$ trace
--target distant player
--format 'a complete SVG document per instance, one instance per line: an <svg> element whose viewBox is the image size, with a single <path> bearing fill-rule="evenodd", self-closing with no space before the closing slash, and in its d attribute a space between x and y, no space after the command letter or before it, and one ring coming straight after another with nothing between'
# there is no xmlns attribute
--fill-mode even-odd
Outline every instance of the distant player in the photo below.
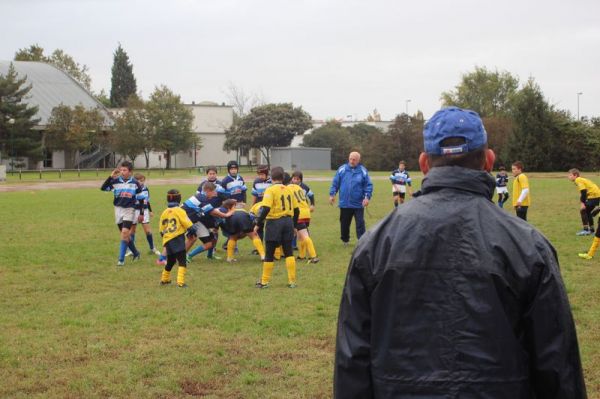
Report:
<svg viewBox="0 0 600 399"><path fill-rule="evenodd" d="M580 193L580 213L583 226L583 229L575 235L582 236L594 234L594 209L600 205L600 188L590 180L580 176L580 171L577 169L570 169L567 176L570 181L574 182Z"/></svg>
<svg viewBox="0 0 600 399"><path fill-rule="evenodd" d="M114 196L115 220L119 230L121 239L117 266L123 266L125 261L125 254L128 247L133 252L133 261L140 260L140 254L134 243L130 238L130 232L135 216L136 206L141 211L142 204L136 201L136 196L142 192L142 187L140 183L134 179L131 173L134 165L129 161L125 161L116 169L115 169L102 185L100 190L107 191L113 191ZM140 215L138 221L142 221L142 215Z"/></svg>
<svg viewBox="0 0 600 399"><path fill-rule="evenodd" d="M521 161L517 161L512 164L512 173L514 177L513 186L513 206L516 212L516 216L526 221L527 221L527 212L531 201L531 197L528 180L527 176L523 172L523 165Z"/></svg>
<svg viewBox="0 0 600 399"><path fill-rule="evenodd" d="M263 261L265 256L265 251L261 240L254 228L254 222L255 216L242 208L236 208L236 200L229 199L223 202L220 212L226 213L233 210L233 214L223 220L220 226L229 238L227 250L227 262L237 262L234 256L237 241L247 237L251 240L257 252Z"/></svg>
<svg viewBox="0 0 600 399"><path fill-rule="evenodd" d="M145 183L145 176L140 173L135 173L134 177L142 186L142 192L136 196L137 201L143 210L142 219L141 223L150 249L150 254L161 255L161 252L155 248L151 229L150 220L153 215L150 200L149 190ZM135 237L137 222L141 213L140 209L136 209L133 226L131 228L130 235L131 241L135 242ZM129 249L125 256L130 256L134 254Z"/></svg>
<svg viewBox="0 0 600 399"><path fill-rule="evenodd" d="M265 192L259 214L255 222L255 233L266 220L264 233L265 245L265 259L263 263L263 271L261 279L256 284L256 288L267 288L271 279L274 266L274 253L276 248L281 245L284 253L288 278L288 288L296 288L296 264L292 247L292 241L299 214L298 202L289 187L283 185L284 172L282 167L274 167L271 171L271 177L273 184Z"/></svg>
<svg viewBox="0 0 600 399"><path fill-rule="evenodd" d="M398 168L393 171L389 178L392 184L392 188L394 205L396 207L400 204L404 203L406 194L408 186L408 194L412 196L412 181L406 169L406 165L405 161L400 161Z"/></svg>
<svg viewBox="0 0 600 399"><path fill-rule="evenodd" d="M185 278L186 270L186 252L185 233L192 225L184 210L180 207L181 195L177 189L168 190L167 197L167 204L168 208L161 214L159 225L160 233L163 239L163 245L166 251L167 261L161 276L160 284L163 285L171 284L170 273L176 262L178 261L177 286L181 288L186 288Z"/></svg>
<svg viewBox="0 0 600 399"><path fill-rule="evenodd" d="M257 177L254 181L252 190L253 202L252 204L254 204L261 201L265 191L272 183L272 182L269 176L269 171L267 165L260 165L257 169Z"/></svg>
<svg viewBox="0 0 600 399"><path fill-rule="evenodd" d="M237 161L232 160L227 163L227 167L228 175L221 181L221 185L226 191L230 198L235 199L242 207L246 205L247 189L243 177L239 173L239 166ZM227 239L223 246L223 250L227 250Z"/></svg>
<svg viewBox="0 0 600 399"><path fill-rule="evenodd" d="M509 193L507 187L509 177L508 176L506 170L504 166L499 166L499 172L496 176L496 191L498 195L498 204L500 208L503 208L504 203L509 199Z"/></svg>
<svg viewBox="0 0 600 399"><path fill-rule="evenodd" d="M299 243L299 251L298 260L304 260L308 250L309 258L308 263L317 263L319 262L313 241L309 234L308 228L311 220L311 213L314 209L314 195L308 186L303 183L303 175L301 171L296 171L292 173L291 182L288 186L294 194L298 203L299 211L299 216L297 224L297 236Z"/></svg>
<svg viewBox="0 0 600 399"><path fill-rule="evenodd" d="M223 218L231 215L233 211L226 214L218 210L223 202L222 198L217 194L216 187L213 183L207 182L203 187L203 192L196 194L188 199L183 203L182 208L193 223L193 227L187 234L186 250L189 251L188 255L188 264L193 257L202 252L213 248L216 236L217 222L215 218ZM203 243L189 252L197 238Z"/></svg>

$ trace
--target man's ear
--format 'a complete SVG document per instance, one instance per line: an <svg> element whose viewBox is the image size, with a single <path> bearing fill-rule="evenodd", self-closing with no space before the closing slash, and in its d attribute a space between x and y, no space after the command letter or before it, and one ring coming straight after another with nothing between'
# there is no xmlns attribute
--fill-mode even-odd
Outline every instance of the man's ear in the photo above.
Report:
<svg viewBox="0 0 600 399"><path fill-rule="evenodd" d="M495 155L494 151L490 149L486 149L485 153L486 157L484 168L487 172L491 172L492 171L496 156Z"/></svg>
<svg viewBox="0 0 600 399"><path fill-rule="evenodd" d="M425 176L429 171L430 167L429 169L428 157L426 153L425 152L421 152L421 154L419 156L419 161L418 159L420 169Z"/></svg>

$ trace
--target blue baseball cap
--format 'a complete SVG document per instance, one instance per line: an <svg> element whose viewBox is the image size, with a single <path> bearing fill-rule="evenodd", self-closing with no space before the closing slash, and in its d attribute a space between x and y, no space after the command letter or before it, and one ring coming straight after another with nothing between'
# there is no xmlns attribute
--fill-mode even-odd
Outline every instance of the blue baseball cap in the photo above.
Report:
<svg viewBox="0 0 600 399"><path fill-rule="evenodd" d="M425 152L429 154L438 155L452 155L470 152L482 148L487 142L487 135L480 116L475 112L471 110L466 110L456 107L449 107L438 111L428 120L424 127L423 135ZM464 138L465 144L442 147L440 143L446 139L456 137Z"/></svg>

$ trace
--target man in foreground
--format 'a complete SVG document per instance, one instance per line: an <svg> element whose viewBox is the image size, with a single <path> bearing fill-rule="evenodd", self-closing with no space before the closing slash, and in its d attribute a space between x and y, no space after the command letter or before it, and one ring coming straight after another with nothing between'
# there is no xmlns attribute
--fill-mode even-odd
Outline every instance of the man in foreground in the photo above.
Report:
<svg viewBox="0 0 600 399"><path fill-rule="evenodd" d="M393 212L361 239L351 259L339 312L335 366L334 393L336 398L500 398L505 399L562 398L577 399L586 397L575 327L553 247L537 230L522 220L506 214L492 202L495 180L486 172L492 169L494 153L487 149L487 136L479 116L474 112L452 107L437 112L424 127L424 152L419 158L420 167L425 175L421 195Z"/></svg>

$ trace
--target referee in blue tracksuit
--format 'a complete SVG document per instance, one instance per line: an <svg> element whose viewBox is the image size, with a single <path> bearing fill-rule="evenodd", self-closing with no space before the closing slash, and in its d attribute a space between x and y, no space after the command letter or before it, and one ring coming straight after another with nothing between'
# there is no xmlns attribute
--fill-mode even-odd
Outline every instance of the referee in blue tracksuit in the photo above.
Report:
<svg viewBox="0 0 600 399"><path fill-rule="evenodd" d="M350 152L348 163L339 167L333 179L330 189L330 204L334 205L335 199L335 195L339 192L340 223L341 227L341 239L345 245L348 245L350 226L353 216L355 220L357 240L365 233L364 209L369 203L373 190L373 186L367 170L360 162L360 154L357 152Z"/></svg>

